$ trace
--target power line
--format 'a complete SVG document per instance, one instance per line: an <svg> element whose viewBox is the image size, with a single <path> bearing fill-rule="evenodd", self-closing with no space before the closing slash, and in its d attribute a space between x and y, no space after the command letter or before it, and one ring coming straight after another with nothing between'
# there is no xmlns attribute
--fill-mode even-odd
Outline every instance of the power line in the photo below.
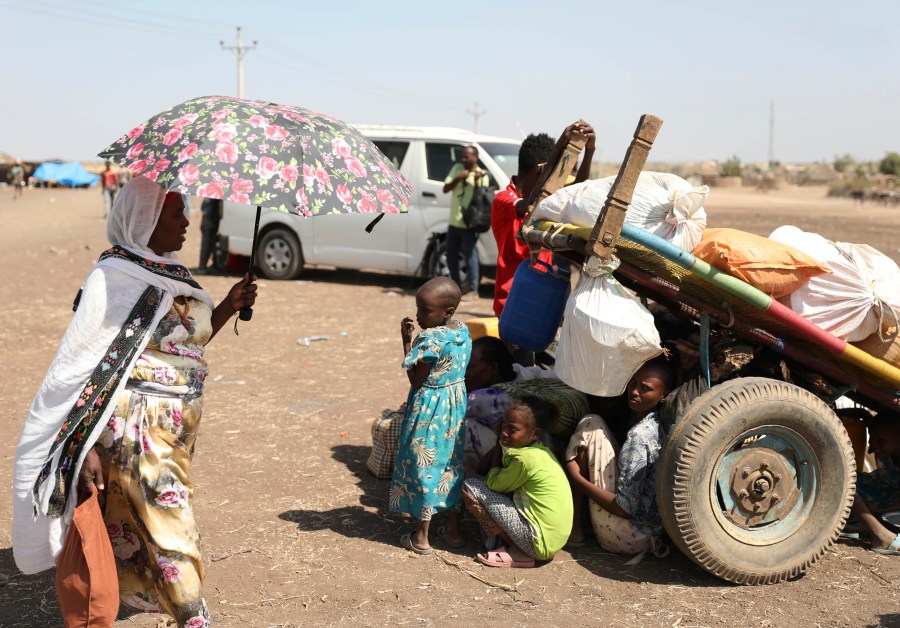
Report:
<svg viewBox="0 0 900 628"><path fill-rule="evenodd" d="M123 7L119 5L106 3L95 0L79 0L79 5L92 5L115 11L122 11L129 16L137 14L145 15L152 19L162 19L164 22L171 23L173 19L165 15L161 15L159 11L148 11L139 9L132 6ZM198 30L202 30L216 24L227 27L232 25L230 23L220 20L213 19L206 16L202 19L189 17L184 15L178 15L177 20L178 24L193 23L198 26L190 28L195 34ZM208 34L212 31L206 31Z"/></svg>
<svg viewBox="0 0 900 628"><path fill-rule="evenodd" d="M353 90L366 92L388 98L425 103L431 106L448 110L455 109L442 100L428 97L426 93L412 91L401 88L395 82L387 89L384 83L378 83L327 64L315 58L310 56L308 52L299 52L275 41L266 38L266 47L280 53L284 58L302 60L305 65L302 69L286 62L282 59L268 56L266 58L285 67L303 72L316 71L321 73L327 82Z"/></svg>
<svg viewBox="0 0 900 628"><path fill-rule="evenodd" d="M308 84L312 83L308 76L310 72L320 73L322 76L321 81L327 83L359 93L366 93L383 98L397 95L383 89L379 89L351 81L342 80L334 76L328 71L311 65L302 67L286 62L281 58L261 51L259 54L260 58L271 63L299 73L302 80L297 82Z"/></svg>
<svg viewBox="0 0 900 628"><path fill-rule="evenodd" d="M224 49L235 50L236 46L226 48L214 31L209 30L210 25L225 24L220 20L202 20L188 16L179 16L177 22L172 23L167 16L149 11L127 9L127 15L116 13L115 5L95 0L85 0L78 4L58 3L46 0L0 0L0 6L23 12L65 20L77 21L104 27L125 28L131 31L139 30L152 31L174 37L188 37L195 38L199 35L219 40ZM326 82L354 91L366 93L388 99L417 102L448 111L455 108L442 99L433 98L421 91L403 89L395 83L389 86L325 63L310 55L308 51L298 51L267 38L265 47L281 54L260 56L270 62L303 73L305 80L310 71L319 73ZM302 67L285 61L294 59L303 61ZM256 45L252 46L243 45L244 54Z"/></svg>
<svg viewBox="0 0 900 628"><path fill-rule="evenodd" d="M32 0L26 5L13 4L7 0L0 4L14 10L54 17L59 19L80 21L101 26L126 27L131 28L138 26L144 29L156 30L171 35L196 37L197 30L181 28L132 19L126 17L87 10L79 6L67 5L60 5L39 0Z"/></svg>

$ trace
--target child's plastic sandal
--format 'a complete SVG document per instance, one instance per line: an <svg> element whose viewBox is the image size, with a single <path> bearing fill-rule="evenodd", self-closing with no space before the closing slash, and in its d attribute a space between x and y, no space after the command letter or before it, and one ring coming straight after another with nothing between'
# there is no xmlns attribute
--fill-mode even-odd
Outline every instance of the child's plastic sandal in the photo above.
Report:
<svg viewBox="0 0 900 628"><path fill-rule="evenodd" d="M524 561L517 561L508 553L505 547L501 547L496 550L489 551L482 554L477 554L476 559L481 563L487 566L499 568L530 568L535 566L535 560L531 559Z"/></svg>

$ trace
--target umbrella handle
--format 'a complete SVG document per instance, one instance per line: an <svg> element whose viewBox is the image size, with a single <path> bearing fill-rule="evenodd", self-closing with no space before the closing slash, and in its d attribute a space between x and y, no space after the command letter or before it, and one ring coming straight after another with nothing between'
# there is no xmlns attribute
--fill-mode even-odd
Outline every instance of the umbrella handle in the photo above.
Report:
<svg viewBox="0 0 900 628"><path fill-rule="evenodd" d="M257 246L257 241L259 226L261 211L261 206L257 206L253 235L251 252L249 262L247 273L251 281L255 273L254 272L255 261ZM239 319L243 321L250 321L252 317L253 311L251 307L245 307L240 309L239 315Z"/></svg>

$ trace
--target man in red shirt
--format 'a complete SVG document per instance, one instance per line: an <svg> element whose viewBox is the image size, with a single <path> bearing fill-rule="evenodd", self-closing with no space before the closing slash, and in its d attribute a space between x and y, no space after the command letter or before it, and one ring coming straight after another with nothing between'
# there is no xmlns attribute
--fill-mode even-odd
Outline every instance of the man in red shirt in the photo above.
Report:
<svg viewBox="0 0 900 628"><path fill-rule="evenodd" d="M546 162L552 154L556 142L549 135L542 133L527 136L519 149L518 162L518 174L512 178L506 189L496 194L492 206L492 230L498 249L493 308L495 315L499 317L506 302L516 269L530 254L530 248L516 237L527 209L527 202ZM582 163L577 173L575 183L588 179L595 146L595 136L593 128L582 119L566 128L566 136L576 131L587 138ZM551 256L547 253L547 262Z"/></svg>
<svg viewBox="0 0 900 628"><path fill-rule="evenodd" d="M112 207L117 189L118 175L111 167L111 163L107 162L104 170L101 174L101 192L103 196L103 217L107 218Z"/></svg>

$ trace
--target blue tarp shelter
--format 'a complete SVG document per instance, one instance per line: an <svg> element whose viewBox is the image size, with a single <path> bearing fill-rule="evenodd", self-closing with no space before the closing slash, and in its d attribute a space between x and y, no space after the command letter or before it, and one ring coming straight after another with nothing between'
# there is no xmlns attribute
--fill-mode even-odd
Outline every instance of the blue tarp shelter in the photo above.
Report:
<svg viewBox="0 0 900 628"><path fill-rule="evenodd" d="M88 173L80 163L76 162L61 163L55 162L45 162L36 169L32 176L37 179L49 182L54 181L61 185L72 187L84 185L95 186L99 178L98 175Z"/></svg>

